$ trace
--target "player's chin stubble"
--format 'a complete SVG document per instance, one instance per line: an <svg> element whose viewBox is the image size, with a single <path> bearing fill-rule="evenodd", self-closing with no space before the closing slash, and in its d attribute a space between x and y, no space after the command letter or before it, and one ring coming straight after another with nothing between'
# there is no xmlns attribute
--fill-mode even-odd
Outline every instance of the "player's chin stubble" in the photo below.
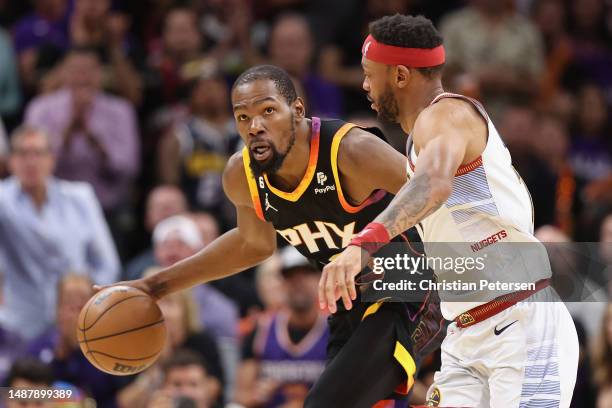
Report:
<svg viewBox="0 0 612 408"><path fill-rule="evenodd" d="M397 122L397 119L399 115L399 108L393 94L388 87L382 95L381 95L379 103L377 104L379 109L377 117L382 121L393 123Z"/></svg>
<svg viewBox="0 0 612 408"><path fill-rule="evenodd" d="M280 153L274 144L270 142L271 156L266 162L262 163L256 161L251 150L249 150L250 162L250 167L253 175L257 178L265 173L269 174L273 174L280 169L286 157L291 150L295 142L296 138L295 122L293 114L291 116L291 125L289 143L285 153Z"/></svg>

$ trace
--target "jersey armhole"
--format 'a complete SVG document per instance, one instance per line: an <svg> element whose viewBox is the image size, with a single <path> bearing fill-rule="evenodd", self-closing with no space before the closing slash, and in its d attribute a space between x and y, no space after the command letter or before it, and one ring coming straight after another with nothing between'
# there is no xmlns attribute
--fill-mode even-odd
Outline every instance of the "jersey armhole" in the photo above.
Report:
<svg viewBox="0 0 612 408"><path fill-rule="evenodd" d="M246 177L251 197L256 215L263 221L267 221L264 216L259 195L256 181L250 169L250 159L246 145L242 150L242 156L244 165L245 177Z"/></svg>
<svg viewBox="0 0 612 408"><path fill-rule="evenodd" d="M489 130L489 117L481 103L474 99L463 95L445 92L437 96L430 104L430 106L445 98L458 99L468 102L484 121L486 130L485 151L488 145L490 137ZM484 150L483 152L471 162L459 166L455 174L455 177L466 174L482 166ZM412 142L409 136L409 140L407 143L407 150L406 155L408 160L407 169L408 174L410 169L413 173L417 167L412 160L412 151L414 150L416 156L416 151Z"/></svg>
<svg viewBox="0 0 612 408"><path fill-rule="evenodd" d="M346 123L334 134L331 147L331 166L339 201L344 210L350 213L356 213L365 207L372 203L372 196L365 199L364 202L356 206L350 204L346 199L342 190L339 174L337 159L340 144L343 137L352 129L359 126L352 123ZM378 195L375 200L379 199Z"/></svg>

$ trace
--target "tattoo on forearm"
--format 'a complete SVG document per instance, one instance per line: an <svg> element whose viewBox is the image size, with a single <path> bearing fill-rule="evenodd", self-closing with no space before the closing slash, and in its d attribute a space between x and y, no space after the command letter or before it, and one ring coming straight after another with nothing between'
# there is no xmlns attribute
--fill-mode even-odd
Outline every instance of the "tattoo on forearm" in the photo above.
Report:
<svg viewBox="0 0 612 408"><path fill-rule="evenodd" d="M436 211L443 204L444 200L436 200L432 201L432 194L431 181L428 175L424 174L412 178L410 182L401 189L386 209L374 220L381 223L385 226L391 237L394 237L413 226L429 215Z"/></svg>

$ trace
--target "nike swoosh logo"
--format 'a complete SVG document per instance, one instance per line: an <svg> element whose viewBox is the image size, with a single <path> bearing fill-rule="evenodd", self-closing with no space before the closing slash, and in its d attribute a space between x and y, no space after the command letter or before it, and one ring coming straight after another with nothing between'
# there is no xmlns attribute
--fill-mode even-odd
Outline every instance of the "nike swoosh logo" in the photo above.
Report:
<svg viewBox="0 0 612 408"><path fill-rule="evenodd" d="M498 330L496 325L495 329L494 327L494 333L496 336L501 334L501 333L507 329L519 320L515 320L502 328Z"/></svg>

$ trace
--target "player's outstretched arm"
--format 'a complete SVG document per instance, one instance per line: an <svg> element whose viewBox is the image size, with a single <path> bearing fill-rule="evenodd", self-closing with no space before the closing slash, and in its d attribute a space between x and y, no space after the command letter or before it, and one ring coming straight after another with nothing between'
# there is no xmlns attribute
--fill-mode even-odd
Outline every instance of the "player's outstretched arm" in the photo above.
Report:
<svg viewBox="0 0 612 408"><path fill-rule="evenodd" d="M370 230L366 228L360 235L369 234L364 238L363 242L386 242L416 224L439 208L450 197L454 176L461 163L472 156L480 154L486 143L486 128L483 121L473 109L463 102L441 102L422 112L413 129L414 144L418 151L418 160L413 177L401 188L387 208L375 219ZM349 245L342 254L324 268L319 288L320 307L334 313L336 309L335 302L341 296L346 307L350 308L355 296L354 279L368 259L369 253L360 246Z"/></svg>
<svg viewBox="0 0 612 408"><path fill-rule="evenodd" d="M237 227L225 233L196 254L177 263L149 277L132 281L118 283L125 285L133 286L145 291L156 298L209 281L219 279L240 272L261 262L273 254L276 248L276 233L272 225L258 218L252 206L241 157L237 154L230 159L224 172L223 179L224 190L236 207L237 213Z"/></svg>

